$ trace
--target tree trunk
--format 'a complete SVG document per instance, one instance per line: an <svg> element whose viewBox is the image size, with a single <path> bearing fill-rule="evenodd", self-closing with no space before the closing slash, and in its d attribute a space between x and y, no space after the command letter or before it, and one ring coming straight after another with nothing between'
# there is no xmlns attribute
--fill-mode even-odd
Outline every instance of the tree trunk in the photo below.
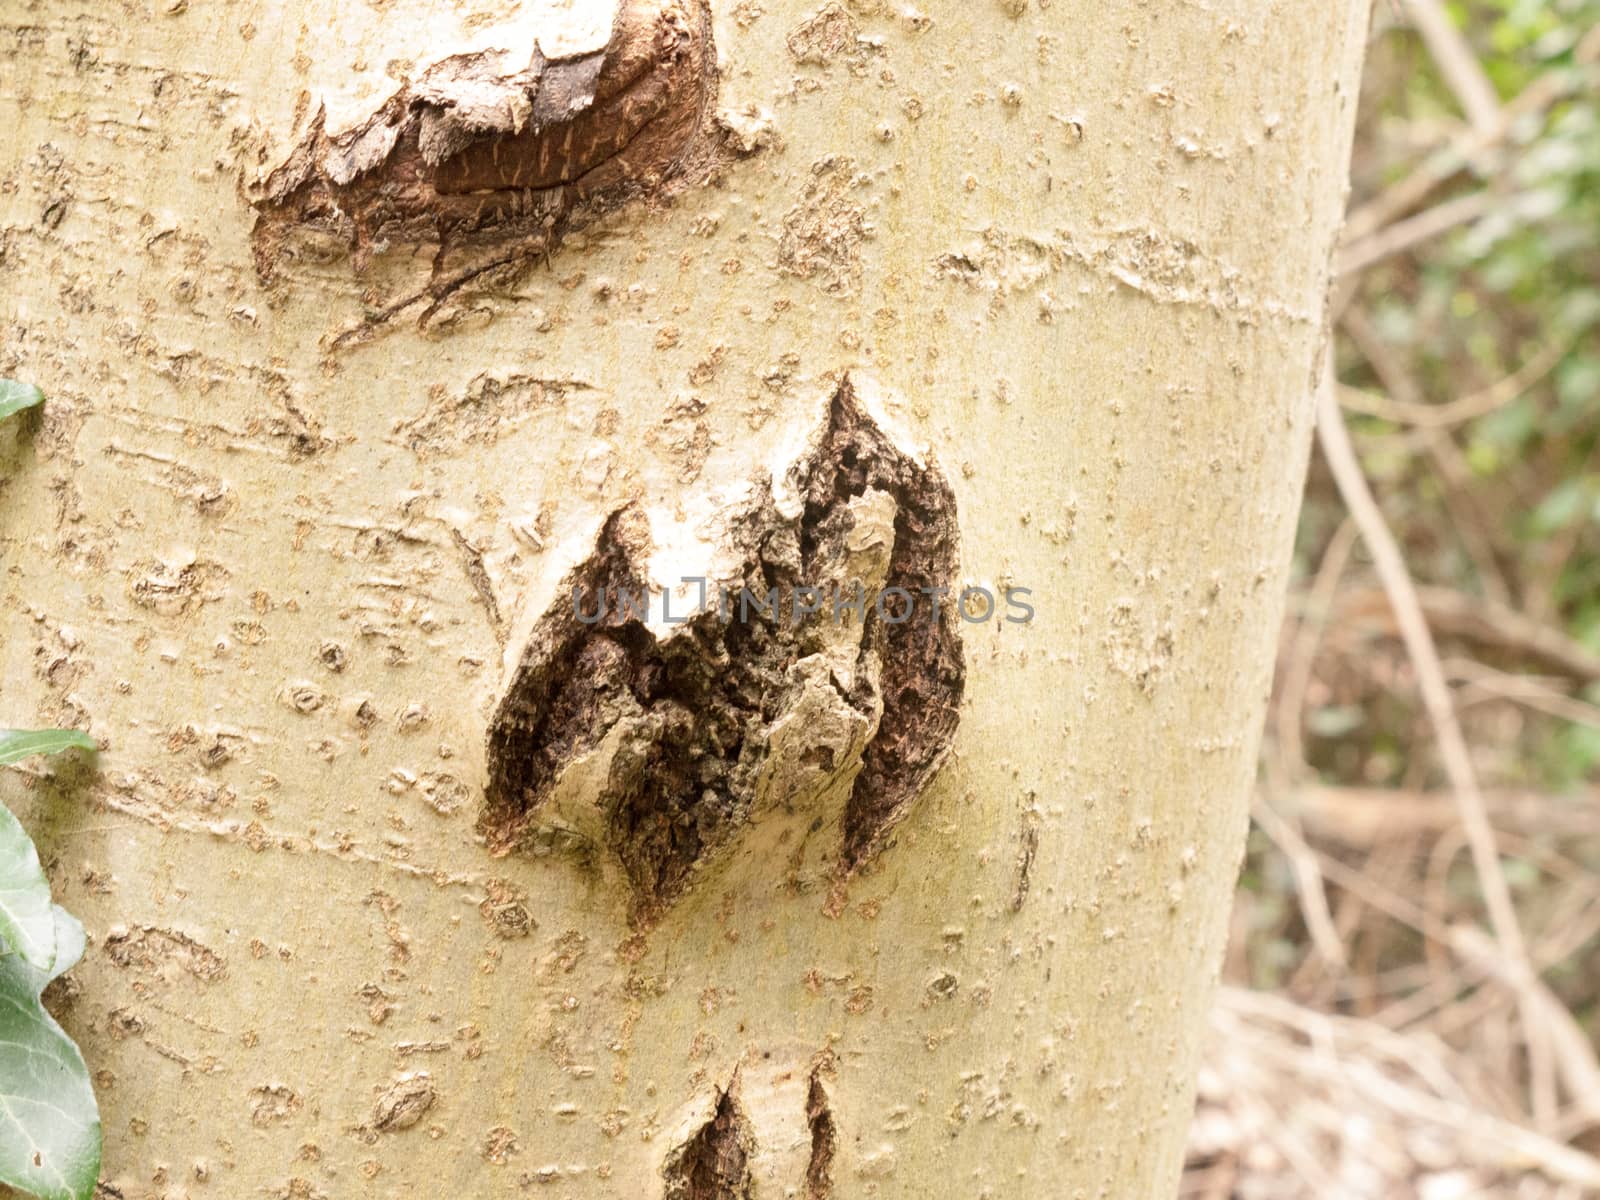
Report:
<svg viewBox="0 0 1600 1200"><path fill-rule="evenodd" d="M96 767L0 778L91 945L57 1010L90 1062L105 1122L104 1178L113 1195L720 1197L1171 1195L1239 857L1312 413L1367 6L986 0L918 10L877 0L600 3L129 3L9 2L4 18L0 371L45 389L44 415L0 428L4 724L77 724L103 746ZM687 576L737 591L902 587L916 611L904 625L867 603L780 633L739 611L667 622L658 607L695 602ZM648 590L651 613L588 621L599 588Z"/></svg>

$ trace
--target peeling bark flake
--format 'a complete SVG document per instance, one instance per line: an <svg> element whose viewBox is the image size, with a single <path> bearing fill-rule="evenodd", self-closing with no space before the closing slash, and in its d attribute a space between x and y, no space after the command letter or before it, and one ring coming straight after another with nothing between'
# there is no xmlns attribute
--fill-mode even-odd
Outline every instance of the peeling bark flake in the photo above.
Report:
<svg viewBox="0 0 1600 1200"><path fill-rule="evenodd" d="M1017 877L1010 908L1014 912L1020 912L1025 902L1031 886L1031 874L1038 847L1039 833L1037 811L1031 808L1025 815L1020 835L1021 844L1017 858Z"/></svg>
<svg viewBox="0 0 1600 1200"><path fill-rule="evenodd" d="M627 202L714 176L724 148L709 115L717 86L710 17L703 0L619 0L606 44L580 53L545 35L529 47L488 50L443 58L408 81L376 111L354 127L329 133L323 108L286 159L249 190L258 216L251 238L260 277L270 279L301 229L332 235L351 244L358 271L383 244L438 243L429 289L389 304L374 320L381 320L422 299L433 299L424 321L452 292L480 274L550 254L566 233ZM457 247L464 251L464 266L447 269L445 259Z"/></svg>
<svg viewBox="0 0 1600 1200"><path fill-rule="evenodd" d="M458 530L452 527L450 531L453 541L462 554L463 566L468 579L486 611L491 628L498 642L504 644L506 634L492 584L484 564L483 552Z"/></svg>
<svg viewBox="0 0 1600 1200"><path fill-rule="evenodd" d="M378 1132L392 1132L406 1129L418 1123L435 1102L436 1092L430 1077L426 1072L416 1072L399 1077L387 1087L375 1102L370 1126Z"/></svg>

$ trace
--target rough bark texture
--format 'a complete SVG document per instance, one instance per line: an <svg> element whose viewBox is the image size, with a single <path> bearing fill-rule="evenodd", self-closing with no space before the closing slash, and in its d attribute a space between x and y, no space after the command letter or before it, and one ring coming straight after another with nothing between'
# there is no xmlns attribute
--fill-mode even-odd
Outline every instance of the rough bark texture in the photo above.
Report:
<svg viewBox="0 0 1600 1200"><path fill-rule="evenodd" d="M1163 1196L1177 1179L1199 1036L1225 931L1301 474L1365 20L1361 4L982 1L921 11L871 0L715 0L711 7L498 2L6 2L0 27L0 371L45 387L43 415L0 427L0 722L84 726L102 742L98 771L55 765L0 780L92 940L62 1021L83 1043L106 1115L105 1180L121 1196L756 1196ZM899 455L936 466L948 494L951 585L1031 588L1034 621L961 623L959 707L917 701L943 651L856 627L846 649L877 697L785 674L821 649L794 643L739 710L739 734L823 730L839 772L801 738L763 751L775 792L727 790L712 855L688 845L661 903L640 921L640 875L607 834L610 758L567 753L550 792L494 792L492 728L538 628L615 513L644 514L655 550L640 567L668 577L750 567L728 522L810 454L847 379ZM599 47L647 16L651 47L677 46L712 84L670 167L551 199L531 125L550 63L590 64L560 124L577 131L562 179L630 160L640 133L604 97L691 91L670 54L611 68ZM892 549L915 497L844 477L813 515L837 509ZM395 145L343 184L326 164L378 115ZM916 744L906 796L858 783ZM262 278L256 221L297 213ZM635 682L649 646L619 638L615 679ZM935 722L931 740L895 741L890 697L902 718ZM257 207L298 153L323 162ZM508 855L494 814L532 817ZM487 105L458 129L463 92ZM739 767L729 742L707 771Z"/></svg>

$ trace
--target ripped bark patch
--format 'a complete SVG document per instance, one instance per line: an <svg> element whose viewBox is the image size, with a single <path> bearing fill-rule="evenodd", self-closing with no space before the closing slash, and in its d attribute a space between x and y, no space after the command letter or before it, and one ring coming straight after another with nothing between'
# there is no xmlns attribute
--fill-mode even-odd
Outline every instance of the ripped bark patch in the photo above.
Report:
<svg viewBox="0 0 1600 1200"><path fill-rule="evenodd" d="M728 1089L720 1094L711 1118L685 1143L670 1155L666 1164L663 1200L752 1200L754 1185L749 1166L753 1140L745 1115L737 1101L738 1080L736 1075Z"/></svg>
<svg viewBox="0 0 1600 1200"><path fill-rule="evenodd" d="M303 229L334 236L350 244L359 270L373 251L391 242L439 245L430 289L389 306L382 316L430 296L435 308L451 291L486 271L549 254L566 233L633 199L665 195L686 181L712 175L721 150L708 118L717 85L709 13L702 0L616 0L609 31L576 29L575 22L593 19L589 10L556 13L551 20L567 22L536 34L533 45L450 56L409 80L375 112L351 128L329 133L321 108L304 138L252 191L258 215L252 238L258 272L268 278ZM446 269L447 253L460 249L466 262L457 270Z"/></svg>
<svg viewBox="0 0 1600 1200"><path fill-rule="evenodd" d="M178 931L146 925L132 928L118 927L108 932L101 947L115 965L121 968L161 976L171 983L179 970L205 983L213 982L225 975L226 965L222 956L197 940Z"/></svg>
<svg viewBox="0 0 1600 1200"><path fill-rule="evenodd" d="M965 675L951 585L957 568L957 524L952 491L937 466L901 448L863 409L848 379L832 398L826 422L807 449L778 479L758 481L748 506L725 514L719 536L727 571L707 580L702 607L667 618L649 574L656 543L649 514L635 505L616 512L604 525L590 554L571 571L526 640L488 733L488 788L480 828L493 852L540 847L553 819L616 857L647 916L681 893L696 869L766 811L800 811L826 797L841 797L839 871L847 875L872 857L944 758L956 728Z"/></svg>
<svg viewBox="0 0 1600 1200"><path fill-rule="evenodd" d="M417 1124L432 1106L438 1096L428 1072L417 1072L402 1076L386 1087L374 1105L369 1128L379 1132L392 1132L407 1129Z"/></svg>

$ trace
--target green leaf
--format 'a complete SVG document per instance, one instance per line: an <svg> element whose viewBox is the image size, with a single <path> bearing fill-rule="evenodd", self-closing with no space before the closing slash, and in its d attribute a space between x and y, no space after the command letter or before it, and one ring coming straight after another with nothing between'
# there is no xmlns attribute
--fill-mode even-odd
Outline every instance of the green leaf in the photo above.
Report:
<svg viewBox="0 0 1600 1200"><path fill-rule="evenodd" d="M90 1200L97 1182L101 1153L101 1124L88 1070L79 1050L40 1003L40 994L54 974L33 970L17 954L0 958L0 1182L46 1200ZM53 912L62 953L57 955L57 973L81 954L84 936L81 925L58 906Z"/></svg>
<svg viewBox="0 0 1600 1200"><path fill-rule="evenodd" d="M1531 514L1530 526L1535 536L1548 536L1569 526L1582 517L1593 498L1590 480L1581 474L1562 480L1541 499Z"/></svg>
<svg viewBox="0 0 1600 1200"><path fill-rule="evenodd" d="M51 912L49 887L32 842L13 814L0 804L0 955L10 951L20 957L29 967L48 973L56 961L56 934ZM0 765L12 763L34 754L55 754L70 748L94 750L97 746L87 734L74 730L0 730Z"/></svg>
<svg viewBox="0 0 1600 1200"><path fill-rule="evenodd" d="M82 924L77 918L59 905L52 905L55 926L56 960L43 982L47 985L73 967L82 959L87 944L86 933Z"/></svg>
<svg viewBox="0 0 1600 1200"><path fill-rule="evenodd" d="M1359 729L1365 724L1367 715L1365 710L1358 706L1325 706L1311 710L1306 719L1307 728L1316 736L1324 738L1340 738Z"/></svg>
<svg viewBox="0 0 1600 1200"><path fill-rule="evenodd" d="M0 730L0 765L12 764L34 754L55 754L74 747L94 752L98 746L88 734L75 730L49 729L45 730Z"/></svg>
<svg viewBox="0 0 1600 1200"><path fill-rule="evenodd" d="M44 401L43 394L37 386L9 379L0 378L0 420Z"/></svg>
<svg viewBox="0 0 1600 1200"><path fill-rule="evenodd" d="M55 928L51 910L50 890L33 843L12 813L0 804L0 950L8 949L30 966L41 971L51 971L57 957Z"/></svg>

